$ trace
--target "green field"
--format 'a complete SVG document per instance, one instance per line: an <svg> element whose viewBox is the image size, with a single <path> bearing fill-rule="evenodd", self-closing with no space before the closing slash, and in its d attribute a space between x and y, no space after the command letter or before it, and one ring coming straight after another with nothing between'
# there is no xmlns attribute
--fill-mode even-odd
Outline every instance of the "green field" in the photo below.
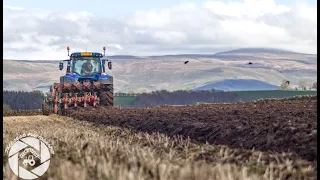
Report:
<svg viewBox="0 0 320 180"><path fill-rule="evenodd" d="M234 91L235 94L242 99L249 101L266 98L284 98L297 96L302 95L317 95L317 91L293 91L273 90L267 90L265 91ZM125 106L130 105L134 105L136 100L136 96L116 96L114 97L115 105Z"/></svg>
<svg viewBox="0 0 320 180"><path fill-rule="evenodd" d="M267 91L234 91L239 97L248 100L255 100L265 98L284 98L296 96L303 95L317 95L317 91L292 91L274 90L269 90Z"/></svg>
<svg viewBox="0 0 320 180"><path fill-rule="evenodd" d="M136 98L136 96L115 96L114 99L114 104L117 105L125 106L128 105L134 105Z"/></svg>

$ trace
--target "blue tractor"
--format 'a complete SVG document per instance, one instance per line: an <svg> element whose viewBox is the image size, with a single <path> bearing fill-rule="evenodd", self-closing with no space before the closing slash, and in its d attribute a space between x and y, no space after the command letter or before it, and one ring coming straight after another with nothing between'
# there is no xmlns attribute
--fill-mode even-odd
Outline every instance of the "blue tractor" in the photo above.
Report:
<svg viewBox="0 0 320 180"><path fill-rule="evenodd" d="M70 58L66 60L60 61L59 65L59 69L63 70L65 61L67 65L66 70L66 74L60 77L60 83L55 83L50 89L50 98L48 98L44 104L43 109L44 114L48 114L52 106L53 112L56 113L60 112L64 109L71 107L75 107L82 106L80 107L97 106L113 106L113 77L106 73L106 63L109 70L113 69L112 68L112 64L110 60L104 59L106 47L103 47L104 54L97 52L73 52L70 56L69 52L70 48L67 46L68 55Z"/></svg>

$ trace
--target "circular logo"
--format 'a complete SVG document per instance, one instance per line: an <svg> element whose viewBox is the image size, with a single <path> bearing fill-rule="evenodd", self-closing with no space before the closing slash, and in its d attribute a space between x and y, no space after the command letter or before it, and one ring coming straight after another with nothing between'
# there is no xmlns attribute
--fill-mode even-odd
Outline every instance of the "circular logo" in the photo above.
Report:
<svg viewBox="0 0 320 180"><path fill-rule="evenodd" d="M35 179L40 177L46 172L49 167L50 163L51 154L54 154L53 150L50 144L47 142L40 136L30 134L26 135L25 134L14 139L6 150L8 154L8 163L10 167L14 174L23 179Z"/></svg>

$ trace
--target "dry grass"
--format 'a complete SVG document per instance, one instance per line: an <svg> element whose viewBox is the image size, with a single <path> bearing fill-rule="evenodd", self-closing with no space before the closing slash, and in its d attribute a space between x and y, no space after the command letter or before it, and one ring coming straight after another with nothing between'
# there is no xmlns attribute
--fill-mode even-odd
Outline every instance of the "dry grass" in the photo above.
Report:
<svg viewBox="0 0 320 180"><path fill-rule="evenodd" d="M9 116L30 116L41 115L43 114L42 110L7 110L9 111L4 111L3 114L4 117Z"/></svg>
<svg viewBox="0 0 320 180"><path fill-rule="evenodd" d="M45 179L75 179L79 180L86 179L117 179L132 180L157 179L161 180L180 179L186 180L190 179L201 179L205 180L212 179L222 180L226 179L230 180L253 179L316 179L316 164L311 162L306 161L293 154L280 154L229 148L224 146L214 146L207 144L193 143L178 137L176 138L170 138L162 134L155 133L151 134L130 131L130 130L114 127L91 124L87 122L81 122L68 118L51 115L49 116L26 116L4 117L4 143L5 147L15 137L25 133L34 133L42 136L53 146L55 153L52 157L49 169L42 178ZM4 152L4 179L17 179L10 169L7 163L7 157Z"/></svg>

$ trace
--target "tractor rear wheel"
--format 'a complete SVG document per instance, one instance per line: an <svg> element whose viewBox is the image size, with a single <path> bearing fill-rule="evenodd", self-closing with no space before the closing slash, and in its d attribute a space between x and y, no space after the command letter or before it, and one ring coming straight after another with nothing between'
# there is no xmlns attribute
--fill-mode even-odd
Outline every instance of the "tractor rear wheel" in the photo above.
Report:
<svg viewBox="0 0 320 180"><path fill-rule="evenodd" d="M106 88L100 90L100 105L103 106L113 106L114 104L113 89L113 84L110 84L106 86Z"/></svg>
<svg viewBox="0 0 320 180"><path fill-rule="evenodd" d="M48 103L44 102L42 105L42 111L43 115L44 115L48 116L50 113L50 107Z"/></svg>

